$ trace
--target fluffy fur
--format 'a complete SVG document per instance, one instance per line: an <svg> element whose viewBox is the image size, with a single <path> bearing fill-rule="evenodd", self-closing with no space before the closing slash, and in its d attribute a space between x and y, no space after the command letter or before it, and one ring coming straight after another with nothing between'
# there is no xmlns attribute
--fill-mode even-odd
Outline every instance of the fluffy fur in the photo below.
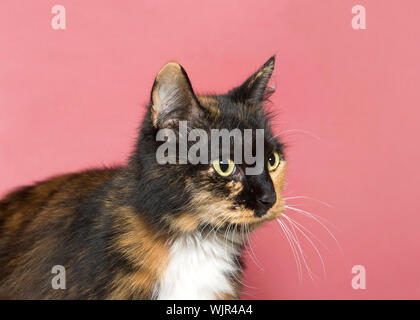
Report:
<svg viewBox="0 0 420 320"><path fill-rule="evenodd" d="M235 299L239 297L242 271L241 253L245 243L245 234L265 221L279 217L284 207L282 196L285 168L282 144L272 136L268 119L263 110L263 103L268 94L267 85L274 67L274 58L272 58L240 86L222 95L196 95L184 70L178 63L167 63L158 74L151 93L151 101L141 127L136 147L126 166L108 169L94 170L60 176L12 192L0 201L0 298L52 299ZM281 159L280 167L270 172L266 167L261 175L253 176L244 175L245 164L237 165L236 173L228 177L219 176L211 165L174 164L158 165L155 152L161 143L155 140L158 129L171 128L177 131L180 120L187 120L190 128L201 128L208 132L212 129L265 129L264 156L266 161L272 152L277 152ZM66 269L66 289L53 289L51 284L53 265L63 265ZM272 202L261 201L268 193Z"/></svg>
<svg viewBox="0 0 420 320"><path fill-rule="evenodd" d="M193 233L176 239L171 246L169 256L169 262L161 278L158 282L154 292L154 297L161 299L205 299L205 300L236 296L236 285L232 276L240 271L240 266L236 261L240 256L240 245L242 241L235 244L228 243L221 237L213 235L209 237L204 236L200 233Z"/></svg>

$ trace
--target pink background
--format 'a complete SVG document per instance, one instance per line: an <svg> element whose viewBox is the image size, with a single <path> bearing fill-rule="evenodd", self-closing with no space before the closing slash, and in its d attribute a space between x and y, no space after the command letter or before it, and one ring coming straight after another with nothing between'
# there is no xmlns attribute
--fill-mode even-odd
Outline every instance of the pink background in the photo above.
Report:
<svg viewBox="0 0 420 320"><path fill-rule="evenodd" d="M196 90L203 92L222 92L241 82L274 53L278 57L273 82L277 87L272 107L280 112L275 128L289 145L287 152L289 162L287 196L307 196L328 203L332 208L310 199L290 199L289 203L324 217L336 226L327 225L341 244L341 251L324 229L299 213L287 213L313 232L331 251L318 245L325 263L327 277L323 276L320 260L305 238L301 237L308 264L319 279L312 282L306 271L300 284L292 252L278 225L274 222L262 228L253 237L252 248L262 269L248 256L244 298L271 299L335 299L420 298L419 175L418 119L420 115L419 97L420 5L418 1L347 0L239 1L97 1L65 0L21 1L1 0L0 9L0 195L17 186L69 171L124 162L131 150L155 74L167 60L177 60L185 67ZM67 11L67 30L51 29L51 7L56 4L64 5ZM367 30L353 30L351 7L362 3L367 9ZM352 266L361 264L366 268L367 290L354 290L351 285Z"/></svg>

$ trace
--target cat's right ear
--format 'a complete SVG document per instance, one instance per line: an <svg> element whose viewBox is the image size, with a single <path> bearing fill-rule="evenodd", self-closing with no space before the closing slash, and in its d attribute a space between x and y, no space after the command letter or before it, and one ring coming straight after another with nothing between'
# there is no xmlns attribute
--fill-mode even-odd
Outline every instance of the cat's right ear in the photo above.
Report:
<svg viewBox="0 0 420 320"><path fill-rule="evenodd" d="M182 66L175 62L169 62L160 70L156 78L152 89L151 98L151 120L154 127L159 128L163 128L172 127L182 120L188 121L200 116L200 108L190 82L186 73Z"/></svg>
<svg viewBox="0 0 420 320"><path fill-rule="evenodd" d="M230 91L229 93L233 100L251 104L252 105L261 105L265 98L267 98L270 94L274 92L273 88L267 88L268 83L270 79L274 69L275 57L273 56L256 72L250 77L240 86Z"/></svg>

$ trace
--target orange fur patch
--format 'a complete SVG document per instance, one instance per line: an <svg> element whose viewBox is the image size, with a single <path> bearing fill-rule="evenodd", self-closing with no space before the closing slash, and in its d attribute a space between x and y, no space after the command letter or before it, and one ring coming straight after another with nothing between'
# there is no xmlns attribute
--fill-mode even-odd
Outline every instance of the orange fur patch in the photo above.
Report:
<svg viewBox="0 0 420 320"><path fill-rule="evenodd" d="M220 116L220 111L218 106L219 104L218 100L212 97L206 96L197 96L197 98L201 105L209 111L213 116L218 117Z"/></svg>
<svg viewBox="0 0 420 320"><path fill-rule="evenodd" d="M115 291L110 298L117 299L121 299L126 298L133 294L140 294L149 297L155 284L160 278L168 263L169 249L166 243L167 238L154 232L152 227L140 218L131 208L123 207L116 212L116 223L114 227L119 234L113 248L124 255L134 266L136 271L126 274L118 274L113 281L113 287Z"/></svg>
<svg viewBox="0 0 420 320"><path fill-rule="evenodd" d="M199 224L199 221L193 215L188 213L184 213L179 216L171 221L171 226L174 230L175 231L179 231L183 232L188 233L192 232L196 230Z"/></svg>
<svg viewBox="0 0 420 320"><path fill-rule="evenodd" d="M156 236L149 225L140 219L138 214L135 213L131 208L123 207L118 210L117 217L117 221L114 227L118 230L120 234L115 245L132 263L140 268L145 269L159 277L166 265L169 250L166 244L166 238L162 236Z"/></svg>

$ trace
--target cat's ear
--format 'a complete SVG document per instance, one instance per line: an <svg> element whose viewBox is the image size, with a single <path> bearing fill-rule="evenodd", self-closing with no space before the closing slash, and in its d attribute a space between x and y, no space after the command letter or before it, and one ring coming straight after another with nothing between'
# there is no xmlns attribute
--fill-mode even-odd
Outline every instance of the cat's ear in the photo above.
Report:
<svg viewBox="0 0 420 320"><path fill-rule="evenodd" d="M228 93L232 98L233 100L254 105L258 105L261 104L265 97L270 94L275 90L273 88L267 89L267 86L273 72L274 68L275 61L275 57L273 56L257 71L251 76L241 85L235 88Z"/></svg>
<svg viewBox="0 0 420 320"><path fill-rule="evenodd" d="M186 120L187 121L199 116L200 108L190 82L186 73L182 66L175 62L169 62L160 70L156 78L152 89L151 98L151 118L153 125L157 128L165 128L173 125L182 120Z"/></svg>

